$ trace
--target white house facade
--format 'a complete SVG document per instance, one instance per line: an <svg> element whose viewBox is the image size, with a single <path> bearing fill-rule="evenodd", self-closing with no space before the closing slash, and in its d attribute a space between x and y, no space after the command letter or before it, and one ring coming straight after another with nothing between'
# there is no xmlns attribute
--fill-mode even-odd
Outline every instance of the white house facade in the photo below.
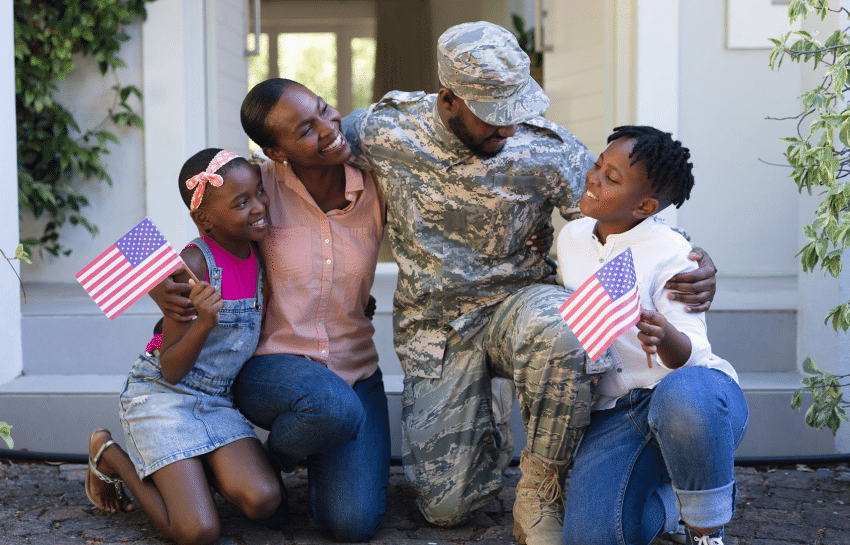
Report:
<svg viewBox="0 0 850 545"><path fill-rule="evenodd" d="M783 164L781 137L793 133L793 123L766 119L796 114L798 95L811 84L811 72L789 62L777 73L768 68L769 44L760 36L777 36L789 29L782 4L769 0L698 2L650 0L544 0L543 6L544 87L553 101L547 117L571 129L595 154L604 149L606 136L618 124L650 124L672 132L692 151L696 184L690 201L678 210L665 211L666 220L684 229L696 244L706 249L719 269L717 297L707 318L714 351L737 366L751 409L750 430L737 454L747 457L831 455L850 452L850 425L845 423L838 435L805 427L802 413L789 410L791 392L799 385L803 357L812 356L821 368L840 374L850 373L847 339L822 323L828 309L850 296L850 282L803 273L795 256L802 244L801 227L812 219L812 200L799 195ZM34 256L33 264L19 267L27 289L27 303L21 302L16 277L0 272L1 308L0 420L11 422L17 446L45 452L81 452L90 429L100 426L119 427L116 396L127 369L148 338L159 311L146 297L113 322L108 321L74 281L73 274L143 217L150 216L176 248L193 238L195 229L176 193L176 175L186 157L206 146L224 147L247 155L249 147L238 120L238 108L247 90L246 36L252 26L251 0L161 0L148 4L147 22L134 24L119 56L128 64L118 74L122 82L142 89L145 130L124 131L107 161L114 186L80 182L93 204L86 214L101 230L95 239L81 229L64 229L64 243L74 250L69 257ZM432 0L429 5L432 37L462 20L487 19L510 28L509 13L520 13L533 22L536 2L529 0ZM395 281L395 264L380 263L374 292L378 300L378 347L393 414L400 415L400 367L391 347L391 304ZM99 122L98 104L106 100L112 81L104 81L87 59L79 59L79 67L62 86L62 98L83 126ZM7 121L14 117L11 6L0 15L0 113ZM3 183L0 246L7 253L17 244L18 214L13 183ZM307 13L308 3L332 15L337 0L298 1L292 17ZM11 122L0 137L0 153L11 160L15 151ZM23 217L22 233L39 232L38 222ZM280 13L295 1L264 0ZM827 36L838 23L829 19L820 25ZM393 455L399 455L398 430L394 428ZM423 62L433 62L433 51L422 52Z"/></svg>

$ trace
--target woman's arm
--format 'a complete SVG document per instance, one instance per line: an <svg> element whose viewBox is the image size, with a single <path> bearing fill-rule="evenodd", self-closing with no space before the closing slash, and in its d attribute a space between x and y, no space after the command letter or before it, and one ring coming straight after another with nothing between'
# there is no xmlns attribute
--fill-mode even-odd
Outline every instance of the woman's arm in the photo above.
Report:
<svg viewBox="0 0 850 545"><path fill-rule="evenodd" d="M164 316L178 323L186 323L194 320L197 313L190 299L187 295L191 290L192 286L188 283L189 276L186 272L185 268L181 268L155 286L149 291L149 295L161 310Z"/></svg>

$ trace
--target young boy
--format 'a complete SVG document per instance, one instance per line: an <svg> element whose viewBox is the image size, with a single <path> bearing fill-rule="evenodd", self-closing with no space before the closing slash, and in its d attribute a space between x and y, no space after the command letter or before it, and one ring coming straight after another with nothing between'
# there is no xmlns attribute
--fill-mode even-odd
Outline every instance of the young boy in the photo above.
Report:
<svg viewBox="0 0 850 545"><path fill-rule="evenodd" d="M744 435L748 412L733 366L711 353L703 314L686 313L684 305L671 300L665 285L672 275L695 268L688 255L692 247L681 235L651 217L671 204L679 206L688 198L694 182L689 150L660 130L643 126L617 127L608 140L609 145L588 172L580 205L584 218L570 222L558 236L558 256L569 256L559 271L565 288L574 290L606 263L631 247L642 309L640 322L615 340L609 349L614 366L601 377L594 397L592 419L576 455L566 503L564 543L650 543L660 532L674 529L680 516L685 521L688 544L723 545L723 527L731 518L734 508L734 450Z"/></svg>

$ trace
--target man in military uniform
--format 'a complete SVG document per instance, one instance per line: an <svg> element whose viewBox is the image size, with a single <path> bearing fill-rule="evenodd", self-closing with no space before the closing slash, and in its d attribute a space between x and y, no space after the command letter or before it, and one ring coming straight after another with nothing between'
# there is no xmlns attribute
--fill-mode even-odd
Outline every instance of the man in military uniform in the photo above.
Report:
<svg viewBox="0 0 850 545"><path fill-rule="evenodd" d="M607 365L589 360L557 310L569 294L555 283L555 262L529 249L525 242L548 223L555 206L568 219L582 191L585 174L595 160L582 143L564 128L540 117L549 106L549 98L529 75L529 60L509 31L488 22L460 24L447 30L438 41L438 71L441 87L437 94L390 92L370 108L354 111L343 122L351 147L372 164L386 194L389 238L400 271L394 303L394 341L405 375L403 397L403 461L406 473L416 490L419 507L428 520L441 526L461 523L500 492L502 471L511 454L508 421L516 387L528 442L519 462L522 472L514 508L515 536L522 543L562 543L562 485L576 442L589 420L592 385ZM690 302L705 304L712 297L714 268L708 263L693 278L709 278L709 292L691 295ZM569 256L559 256L563 266L569 266ZM494 408L503 425L496 426Z"/></svg>

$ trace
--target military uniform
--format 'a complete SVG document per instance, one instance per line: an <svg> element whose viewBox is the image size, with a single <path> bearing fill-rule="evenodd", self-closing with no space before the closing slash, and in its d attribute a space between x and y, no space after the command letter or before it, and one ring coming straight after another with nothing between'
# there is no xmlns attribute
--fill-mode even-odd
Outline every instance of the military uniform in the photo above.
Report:
<svg viewBox="0 0 850 545"><path fill-rule="evenodd" d="M526 451L564 467L588 418L593 374L605 367L586 360L583 350L557 311L569 294L555 283L555 263L525 246L531 235L547 225L555 206L568 218L582 191L584 177L594 160L582 143L565 129L540 117L550 100L529 75L529 60L510 32L496 25L479 21L449 28L438 40L438 73L442 84L480 120L495 127L517 127L496 156L476 155L443 123L438 107L438 94L391 92L369 108L355 111L342 121L351 148L371 163L384 190L388 206L386 231L400 272L394 302L394 341L405 375L403 398L403 462L423 514L434 524L451 525L463 522L473 510L489 502L501 488L500 450L504 446L515 385L528 441ZM562 513L536 504L514 532L524 538L546 517L548 541L558 541ZM561 478L560 470L544 469L539 476L553 483ZM497 410L503 422L494 419L493 391L497 401L508 401ZM524 481L530 488L543 483L535 476ZM559 484L551 500L561 501Z"/></svg>
<svg viewBox="0 0 850 545"><path fill-rule="evenodd" d="M530 448L547 457L574 447L568 426L585 425L588 417L589 387L586 378L574 385L573 379L585 374L584 353L556 309L568 296L555 282L555 263L525 246L529 236L546 225L555 206L568 218L582 190L584 175L595 160L581 142L563 128L538 116L520 124L501 152L493 158L476 157L443 125L437 112L435 94L391 92L367 110L357 110L345 119L346 135L353 149L371 161L387 197L388 235L400 271L394 303L394 333L396 350L406 376L403 401L404 461L406 471L419 494L420 506L430 521L443 525L461 522L471 511L487 502L501 487L498 459L499 435L493 427L490 399L490 374L515 379ZM572 414L574 397L579 396L581 413L572 423L558 416Z"/></svg>

